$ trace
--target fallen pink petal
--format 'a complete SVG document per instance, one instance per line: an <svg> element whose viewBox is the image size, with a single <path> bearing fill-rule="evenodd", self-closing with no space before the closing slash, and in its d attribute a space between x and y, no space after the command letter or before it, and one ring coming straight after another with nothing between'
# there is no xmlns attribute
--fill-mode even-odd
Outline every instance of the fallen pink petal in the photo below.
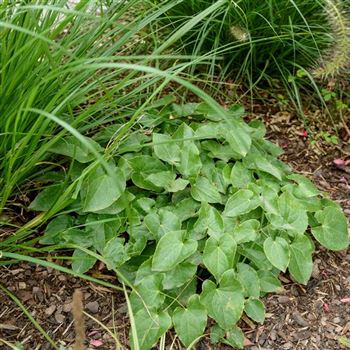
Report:
<svg viewBox="0 0 350 350"><path fill-rule="evenodd" d="M103 345L103 342L100 340L94 340L94 339L90 341L90 345L95 347L99 347Z"/></svg>
<svg viewBox="0 0 350 350"><path fill-rule="evenodd" d="M344 298L340 300L342 303L350 303L350 297L346 297L348 298Z"/></svg>

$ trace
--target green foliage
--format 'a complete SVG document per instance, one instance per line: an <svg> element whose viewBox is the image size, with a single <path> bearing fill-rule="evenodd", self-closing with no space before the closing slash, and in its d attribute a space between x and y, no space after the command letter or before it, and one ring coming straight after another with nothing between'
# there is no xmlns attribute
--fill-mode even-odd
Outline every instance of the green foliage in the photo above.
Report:
<svg viewBox="0 0 350 350"><path fill-rule="evenodd" d="M140 349L149 350L172 325L185 346L193 345L202 336L209 316L215 324L211 332L211 340L242 348L244 336L237 323L244 313L254 321L262 323L265 317L265 309L260 297L281 287L278 276L287 269L296 281L306 284L312 272L313 237L326 248L340 251L348 246L347 222L339 206L323 197L313 184L301 175L291 174L289 168L275 157L281 152L264 138L264 126L258 123L245 124L238 109L227 110L224 117L212 113L208 119L208 109L201 104L169 106L160 111L154 125L148 120L132 133L123 142L129 147L117 149L109 161L112 175L79 157L75 159L82 174L80 185L72 197L66 214L59 215L50 222L41 241L42 244L76 245L72 268L79 273L87 272L98 258L104 261L109 269L117 271L132 288L130 300L135 328L131 333L131 344L139 344ZM45 207L45 197L40 192L31 207L38 210ZM145 140L141 144L133 143L134 138ZM73 174L67 174L68 182L73 180ZM192 113L189 120L184 111ZM62 149L62 156L67 156L66 151Z"/></svg>
<svg viewBox="0 0 350 350"><path fill-rule="evenodd" d="M199 0L174 2L172 6L161 19L174 32L180 32L182 27L188 25L188 30L181 35L181 47L191 53L204 54L213 50L217 52L217 63L222 66L225 71L233 71L244 77L252 84L261 79L281 78L281 73L286 77L296 75L302 68L310 68L320 56L320 51L328 45L331 28L327 23L327 15L325 9L325 3L321 1L276 1L260 2L245 0L238 3L227 1ZM162 3L162 0L151 0L151 3ZM223 56L224 60L219 61Z"/></svg>

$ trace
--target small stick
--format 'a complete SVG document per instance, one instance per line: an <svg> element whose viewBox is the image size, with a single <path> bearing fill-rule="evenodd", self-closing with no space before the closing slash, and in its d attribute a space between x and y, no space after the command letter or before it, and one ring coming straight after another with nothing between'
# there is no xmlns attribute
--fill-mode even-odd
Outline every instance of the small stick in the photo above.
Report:
<svg viewBox="0 0 350 350"><path fill-rule="evenodd" d="M75 343L73 347L73 350L85 350L85 346L84 344L86 339L85 332L85 326L83 312L83 296L82 292L78 289L76 289L73 295L72 310L73 317L74 321L75 335Z"/></svg>

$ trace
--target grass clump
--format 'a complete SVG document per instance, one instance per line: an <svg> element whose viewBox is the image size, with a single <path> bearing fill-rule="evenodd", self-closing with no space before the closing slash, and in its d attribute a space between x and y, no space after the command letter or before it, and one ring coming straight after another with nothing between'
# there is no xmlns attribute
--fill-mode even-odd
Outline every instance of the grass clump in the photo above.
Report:
<svg viewBox="0 0 350 350"><path fill-rule="evenodd" d="M350 51L349 40L349 29L345 6L342 1L323 0L311 1L272 0L259 2L247 0L241 1L224 1L202 0L198 1L185 1L173 2L173 7L160 17L159 33L169 32L171 37L179 37L172 49L199 55L214 52L209 69L200 67L201 71L207 71L207 81L218 75L228 77L239 83L243 82L249 91L256 93L260 88L286 89L290 98L300 112L302 112L301 92L318 96L322 99L317 80L321 78L329 78L346 69ZM159 0L151 0L152 4L163 3ZM186 25L186 31L182 30Z"/></svg>

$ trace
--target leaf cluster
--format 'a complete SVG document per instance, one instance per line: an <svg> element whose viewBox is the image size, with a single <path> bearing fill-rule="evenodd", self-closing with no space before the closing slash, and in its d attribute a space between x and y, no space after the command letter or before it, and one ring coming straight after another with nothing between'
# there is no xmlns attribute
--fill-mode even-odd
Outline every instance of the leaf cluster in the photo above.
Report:
<svg viewBox="0 0 350 350"><path fill-rule="evenodd" d="M139 121L139 127L119 144L115 154L108 161L110 171L106 171L101 164L93 163L83 146L67 137L55 145L50 151L74 159L69 175L72 180L84 173L69 208L50 222L41 240L42 244L75 245L72 268L79 273L89 271L100 256L109 269L118 271L132 288L130 299L136 330L131 336L131 344L138 342L140 349L150 349L167 330L173 327L184 345L188 347L200 339L211 318L211 340L242 348L244 336L237 324L244 313L254 321L264 323L265 309L259 297L282 288L278 275L288 271L297 282L306 284L312 273L313 238L328 249L341 250L348 246L347 220L337 204L324 197L308 179L293 172L277 158L282 150L264 138L265 128L261 123L254 121L247 124L242 120L243 110L237 105L226 111L224 116L219 116L205 103L191 103L183 105L174 105L159 112L158 119L145 117ZM31 204L32 210L47 210L54 200L55 184L41 192ZM103 140L101 132L94 139Z"/></svg>

